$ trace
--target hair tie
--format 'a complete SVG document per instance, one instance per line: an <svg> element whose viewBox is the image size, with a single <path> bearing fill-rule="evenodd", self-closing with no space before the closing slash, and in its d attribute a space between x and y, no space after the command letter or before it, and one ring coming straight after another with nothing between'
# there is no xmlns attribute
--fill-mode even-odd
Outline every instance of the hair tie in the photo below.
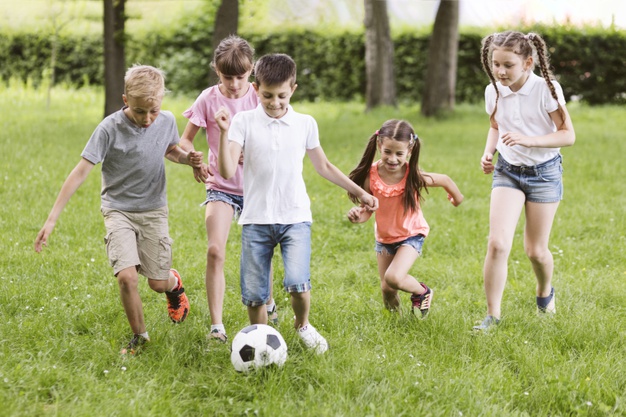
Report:
<svg viewBox="0 0 626 417"><path fill-rule="evenodd" d="M376 130L375 133L376 136L380 135L379 134L379 130Z"/></svg>

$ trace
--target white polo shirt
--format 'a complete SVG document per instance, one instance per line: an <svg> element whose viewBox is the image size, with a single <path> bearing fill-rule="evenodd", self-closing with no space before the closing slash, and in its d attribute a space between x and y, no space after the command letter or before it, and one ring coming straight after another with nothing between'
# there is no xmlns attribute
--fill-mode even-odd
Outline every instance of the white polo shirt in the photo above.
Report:
<svg viewBox="0 0 626 417"><path fill-rule="evenodd" d="M244 201L244 208L239 220L239 224L293 224L312 220L310 202L303 177L303 159L307 150L319 147L320 143L317 123L312 116L298 113L289 105L285 115L277 120L268 116L260 104L256 109L237 113L233 118L229 130L229 140L239 143L243 147L244 155L244 183L243 187Z"/></svg>
<svg viewBox="0 0 626 417"><path fill-rule="evenodd" d="M543 78L531 72L526 82L519 91L514 92L508 87L502 86L498 81L497 86L500 93L495 118L498 125L500 138L497 144L497 150L504 159L512 165L523 166L533 166L547 161L557 156L560 148L527 148L519 145L507 146L502 143L501 136L508 132L516 132L528 136L540 136L555 132L557 128L548 114L558 109L557 101L552 97L548 86ZM496 95L494 86L490 84L486 87L485 94L486 111L490 116L495 106ZM558 82L552 81L561 105L566 105L562 89Z"/></svg>

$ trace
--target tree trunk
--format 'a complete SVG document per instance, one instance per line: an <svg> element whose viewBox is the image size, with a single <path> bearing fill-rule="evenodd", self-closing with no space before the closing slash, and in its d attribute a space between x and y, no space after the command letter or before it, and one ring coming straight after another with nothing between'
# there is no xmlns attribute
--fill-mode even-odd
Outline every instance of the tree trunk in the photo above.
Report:
<svg viewBox="0 0 626 417"><path fill-rule="evenodd" d="M123 105L122 95L124 91L124 76L126 71L125 54L125 0L104 0L104 73L105 95L105 106L104 117L120 109Z"/></svg>
<svg viewBox="0 0 626 417"><path fill-rule="evenodd" d="M365 29L366 34L365 45L366 83L366 110L382 105L396 105L396 88L393 63L393 43L391 37L386 0L365 0Z"/></svg>
<svg viewBox="0 0 626 417"><path fill-rule="evenodd" d="M432 35L429 46L427 71L424 91L421 108L421 113L425 116L433 116L442 111L454 111L457 68L459 8L459 0L441 0L436 16Z"/></svg>
<svg viewBox="0 0 626 417"><path fill-rule="evenodd" d="M239 0L222 0L215 17L214 30L212 38L212 51L215 51L221 40L230 35L236 35L238 31L239 3ZM215 85L219 80L216 73L212 71L209 71L209 85Z"/></svg>

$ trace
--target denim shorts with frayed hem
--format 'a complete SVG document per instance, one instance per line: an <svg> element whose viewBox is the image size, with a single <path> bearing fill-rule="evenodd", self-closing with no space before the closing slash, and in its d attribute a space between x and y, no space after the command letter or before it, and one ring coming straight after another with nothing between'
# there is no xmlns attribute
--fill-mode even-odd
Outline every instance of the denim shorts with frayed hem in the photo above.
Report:
<svg viewBox="0 0 626 417"><path fill-rule="evenodd" d="M416 250L420 256L421 255L422 249L423 244L425 239L425 235L420 234L410 237L404 240L398 242L387 244L381 243L376 240L375 247L376 254L395 255L398 249L402 246L409 246Z"/></svg>
<svg viewBox="0 0 626 417"><path fill-rule="evenodd" d="M552 203L561 201L563 197L562 169L562 156L559 155L554 158L546 162L533 166L518 166L509 164L502 156L499 156L495 168L493 175L492 189L498 187L507 187L517 189L524 193L528 202L543 203Z"/></svg>

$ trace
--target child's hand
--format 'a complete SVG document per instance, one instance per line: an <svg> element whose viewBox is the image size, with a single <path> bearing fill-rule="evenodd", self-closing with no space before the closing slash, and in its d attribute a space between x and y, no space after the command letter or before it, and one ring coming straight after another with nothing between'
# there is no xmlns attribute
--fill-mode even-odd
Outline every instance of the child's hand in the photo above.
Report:
<svg viewBox="0 0 626 417"><path fill-rule="evenodd" d="M44 226L39 232L34 243L34 250L38 253L42 251L42 246L47 246L47 238L51 233L55 225L49 223L47 220Z"/></svg>
<svg viewBox="0 0 626 417"><path fill-rule="evenodd" d="M353 223L358 223L361 217L361 216L365 210L363 207L352 207L347 214L348 219Z"/></svg>
<svg viewBox="0 0 626 417"><path fill-rule="evenodd" d="M364 193L359 199L362 204L364 208L372 212L377 210L379 205L378 199L375 197L367 193Z"/></svg>
<svg viewBox="0 0 626 417"><path fill-rule="evenodd" d="M188 153L188 164L194 168L201 168L203 161L203 154L204 153L193 150Z"/></svg>
<svg viewBox="0 0 626 417"><path fill-rule="evenodd" d="M230 123L230 114L228 110L228 109L223 106L221 106L215 114L214 116L220 130L224 132L228 130Z"/></svg>
<svg viewBox="0 0 626 417"><path fill-rule="evenodd" d="M194 176L197 182L204 183L205 183L211 173L208 165L203 163L200 168L193 168Z"/></svg>
<svg viewBox="0 0 626 417"><path fill-rule="evenodd" d="M450 194L448 194L447 197L450 202L456 207L460 205L462 202L464 198L464 197L462 194L456 198L455 198Z"/></svg>
<svg viewBox="0 0 626 417"><path fill-rule="evenodd" d="M508 132L502 135L502 142L507 146L513 146L517 145L529 148L532 147L531 138L522 134L514 132Z"/></svg>
<svg viewBox="0 0 626 417"><path fill-rule="evenodd" d="M493 154L491 153L487 152L482 156L481 161L481 167L483 171L485 174L489 174L493 172L494 171L493 158Z"/></svg>

